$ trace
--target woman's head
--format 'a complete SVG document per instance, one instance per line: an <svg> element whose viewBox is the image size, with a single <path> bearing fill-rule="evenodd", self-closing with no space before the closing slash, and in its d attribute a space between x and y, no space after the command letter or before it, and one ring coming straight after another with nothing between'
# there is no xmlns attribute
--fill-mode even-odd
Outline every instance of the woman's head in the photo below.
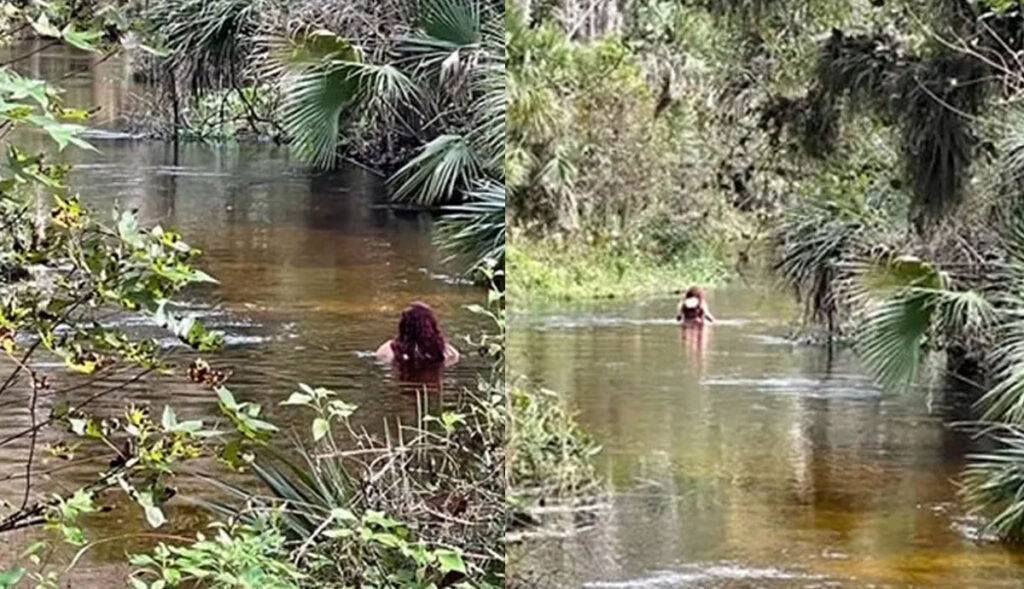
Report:
<svg viewBox="0 0 1024 589"><path fill-rule="evenodd" d="M699 299L703 299L703 294L700 288L695 286L691 286L686 292L683 299L695 298Z"/></svg>
<svg viewBox="0 0 1024 589"><path fill-rule="evenodd" d="M440 328L436 317L429 306L421 302L414 302L404 310L399 325L398 336L392 341L392 348L396 360L402 363L410 362L419 364L426 363L443 363L446 344L443 333Z"/></svg>

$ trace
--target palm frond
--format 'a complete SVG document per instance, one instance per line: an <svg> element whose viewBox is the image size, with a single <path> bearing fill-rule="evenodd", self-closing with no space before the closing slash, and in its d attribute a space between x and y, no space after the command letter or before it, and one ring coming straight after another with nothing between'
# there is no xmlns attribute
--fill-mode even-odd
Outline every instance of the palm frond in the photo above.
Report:
<svg viewBox="0 0 1024 589"><path fill-rule="evenodd" d="M1007 421L1013 423L1024 423L1024 313L1018 307L1002 311L1005 318L997 331L996 338L997 344L992 353L992 360L996 367L993 377L996 384L977 402L984 408L983 419L995 421Z"/></svg>
<svg viewBox="0 0 1024 589"><path fill-rule="evenodd" d="M956 291L950 290L937 290L935 294L935 317L937 330L945 334L953 334L960 336L983 332L997 323L998 315L995 308L983 294L973 290Z"/></svg>
<svg viewBox="0 0 1024 589"><path fill-rule="evenodd" d="M977 403L984 410L983 418L987 420L1004 421L1016 424L1024 423L1024 218L1019 211L1014 211L1006 230L1002 245L1007 258L996 265L989 278L997 287L1000 321L993 338L995 344L991 350L992 378L995 384Z"/></svg>
<svg viewBox="0 0 1024 589"><path fill-rule="evenodd" d="M895 296L910 289L929 289L939 292L948 287L948 277L931 263L914 256L904 255L900 256L888 256L877 259L856 259L844 265L850 274L851 296L856 300L863 297L879 299Z"/></svg>
<svg viewBox="0 0 1024 589"><path fill-rule="evenodd" d="M880 383L891 389L902 388L912 383L917 375L923 352L922 346L930 328L934 306L929 291L911 291L872 305L864 314L861 325L854 335L854 345L859 357Z"/></svg>
<svg viewBox="0 0 1024 589"><path fill-rule="evenodd" d="M807 315L812 319L830 320L836 309L836 287L840 277L840 267L867 246L865 234L876 222L876 213L859 200L849 201L826 197L812 199L800 205L785 216L776 233L777 253L776 269L787 284L791 286L805 303Z"/></svg>
<svg viewBox="0 0 1024 589"><path fill-rule="evenodd" d="M412 201L425 206L449 200L463 187L471 186L482 176L482 165L476 152L463 135L441 135L424 146L418 155L403 166L395 175L393 180L399 183L394 193L395 199Z"/></svg>
<svg viewBox="0 0 1024 589"><path fill-rule="evenodd" d="M992 514L984 530L1004 539L1015 540L1024 539L1024 431L1014 426L1002 426L999 434L992 436L998 447L991 452L969 455L960 495L975 513Z"/></svg>
<svg viewBox="0 0 1024 589"><path fill-rule="evenodd" d="M163 39L166 46L172 53L170 60L173 65L189 63L214 71L221 69L235 70L238 66L239 46L249 40L255 29L254 14L256 3L252 0L168 0L154 3L147 13L146 19Z"/></svg>
<svg viewBox="0 0 1024 589"><path fill-rule="evenodd" d="M571 191L578 177L578 170L568 149L563 146L559 146L560 148L556 150L538 172L539 185L545 190L553 194L563 194L567 191Z"/></svg>
<svg viewBox="0 0 1024 589"><path fill-rule="evenodd" d="M506 80L507 88L507 114L509 125L518 130L521 135L543 141L556 136L569 115L551 87L546 84L523 79L521 75L510 73Z"/></svg>
<svg viewBox="0 0 1024 589"><path fill-rule="evenodd" d="M360 93L359 83L353 73L351 64L336 63L324 69L316 68L296 75L288 86L284 99L282 121L293 141L293 148L297 156L319 168L330 168L334 164L341 135L341 121L343 113L354 104Z"/></svg>
<svg viewBox="0 0 1024 589"><path fill-rule="evenodd" d="M1015 188L1020 182L1024 181L1024 108L1016 107L1006 113L1005 122L1001 127L1002 135L1000 139L1000 159L999 166L1006 176L1006 182Z"/></svg>
<svg viewBox="0 0 1024 589"><path fill-rule="evenodd" d="M524 187L528 185L529 181L532 176L537 165L537 160L532 150L521 144L518 143L509 145L505 153L504 166L504 176L508 187L515 188Z"/></svg>
<svg viewBox="0 0 1024 589"><path fill-rule="evenodd" d="M333 60L349 62L362 62L363 60L358 48L342 37L326 30L317 30L295 35L270 35L257 38L264 56L261 77L269 79L277 79L286 77L290 74L301 73L325 64Z"/></svg>
<svg viewBox="0 0 1024 589"><path fill-rule="evenodd" d="M503 184L492 181L487 181L480 184L470 192L466 204L450 206L443 209L447 214L440 222L439 239L442 249L455 257L469 260L467 266L471 271L492 263L499 268L504 266L506 234L506 192Z"/></svg>
<svg viewBox="0 0 1024 589"><path fill-rule="evenodd" d="M419 88L398 68L390 63L381 65L362 63L349 64L350 74L356 80L360 95L359 107L372 112L396 113L403 109L408 113L417 111L416 106L421 97Z"/></svg>
<svg viewBox="0 0 1024 589"><path fill-rule="evenodd" d="M986 298L974 290L952 290L948 276L934 265L914 256L890 256L872 260L858 260L844 265L848 276L844 287L849 305L865 309L858 319L860 326L854 333L854 347L863 362L881 384L892 389L906 387L915 380L928 337L957 338L986 330L997 322L996 310Z"/></svg>
<svg viewBox="0 0 1024 589"><path fill-rule="evenodd" d="M504 176L504 154L506 143L506 116L505 69L503 64L492 64L482 67L476 85L480 96L471 106L471 119L474 123L468 134L469 140L481 154L484 166L495 176Z"/></svg>
<svg viewBox="0 0 1024 589"><path fill-rule="evenodd" d="M338 457L313 457L305 447L296 442L296 448L303 460L299 462L276 451L268 450L269 458L260 460L251 465L256 478L265 486L266 493L256 493L250 488L243 488L212 478L206 479L227 495L243 499L247 503L239 508L220 501L196 501L202 506L222 516L250 520L254 517L252 509L253 505L283 507L280 517L286 532L293 540L304 540L310 537L335 508L351 508L356 494L354 481Z"/></svg>
<svg viewBox="0 0 1024 589"><path fill-rule="evenodd" d="M415 35L403 37L400 41L400 50L405 56L404 61L416 64L417 68L434 74L438 82L443 83L453 78L462 76L473 63L483 41L480 4L472 0L422 0L420 7L419 32Z"/></svg>

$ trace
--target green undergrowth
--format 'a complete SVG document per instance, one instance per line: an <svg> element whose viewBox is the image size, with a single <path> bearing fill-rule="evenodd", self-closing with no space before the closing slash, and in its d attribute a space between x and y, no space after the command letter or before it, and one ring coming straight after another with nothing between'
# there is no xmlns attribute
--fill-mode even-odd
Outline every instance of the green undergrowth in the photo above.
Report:
<svg viewBox="0 0 1024 589"><path fill-rule="evenodd" d="M561 246L545 242L521 241L508 247L509 281L508 287L515 300L533 299L580 300L606 298L621 298L674 292L693 284L707 285L722 282L730 274L721 254L711 251L699 251L667 261L652 255L603 247Z"/></svg>
<svg viewBox="0 0 1024 589"><path fill-rule="evenodd" d="M563 399L556 393L534 387L512 387L509 397L509 422L506 433L507 496L514 504L543 498L549 500L596 494L603 486L591 460L600 450L587 431L583 429L572 412L565 407Z"/></svg>

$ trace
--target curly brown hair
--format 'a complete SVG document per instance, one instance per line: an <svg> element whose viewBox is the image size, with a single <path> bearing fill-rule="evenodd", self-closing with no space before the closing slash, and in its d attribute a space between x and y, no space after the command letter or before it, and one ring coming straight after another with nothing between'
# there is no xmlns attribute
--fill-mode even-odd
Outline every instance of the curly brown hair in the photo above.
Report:
<svg viewBox="0 0 1024 589"><path fill-rule="evenodd" d="M446 340L433 311L427 304L420 302L413 302L404 310L399 325L397 337L393 339L391 346L394 354L395 361L401 364L424 365L444 363L445 358Z"/></svg>

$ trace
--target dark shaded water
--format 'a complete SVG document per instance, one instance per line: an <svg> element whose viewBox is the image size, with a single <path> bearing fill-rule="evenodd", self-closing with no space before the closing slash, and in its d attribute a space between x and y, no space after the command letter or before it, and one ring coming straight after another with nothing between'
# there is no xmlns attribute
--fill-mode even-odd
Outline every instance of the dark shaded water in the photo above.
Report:
<svg viewBox="0 0 1024 589"><path fill-rule="evenodd" d="M562 393L604 448L600 470L611 479L615 493L609 508L570 537L536 541L514 548L509 563L514 570L539 572L538 585L626 589L682 587L1016 587L1024 585L1024 560L1021 553L978 539L979 521L965 514L954 485L972 441L943 424L969 415L957 394L920 390L896 396L879 391L846 352L829 359L822 349L794 345L782 337L796 313L788 297L758 286L720 289L711 294L712 309L722 321L702 332L684 331L672 321L675 299L665 298L636 303L610 303L516 312L511 320L509 369Z"/></svg>
<svg viewBox="0 0 1024 589"><path fill-rule="evenodd" d="M455 345L468 352L462 336L478 334L486 325L463 308L486 297L480 288L455 281L432 243L432 218L426 214L393 212L380 179L356 167L328 175L309 174L281 148L262 144L219 147L94 139L99 152L67 151L58 158L75 165L71 182L86 201L105 216L116 207L137 210L145 224L160 224L180 231L189 243L204 250L201 266L221 281L218 287L191 292L185 297L190 310L227 335L226 350L205 356L217 367L235 371L228 384L238 399L260 402L286 438L293 428L308 439L309 414L276 406L301 382L334 388L344 400L360 405L356 423L379 431L384 420L413 419L417 409L417 396L369 356L378 344L394 334L401 309L415 299L433 305ZM76 587L123 585L123 571L111 563L123 563L125 552L151 546L153 538L121 536L150 531L139 508L114 495L107 499L114 511L91 520L88 531L92 540L111 539L92 548L69 582ZM216 419L218 412L214 392L190 383L180 369L173 375L148 378L91 405L96 414L120 413L127 402L142 400L159 412L165 404L174 406L181 419ZM86 480L97 465L78 462L90 454L84 449L71 466L47 455L37 456L36 471L61 468L39 486L39 491L56 491ZM23 481L5 479L23 472L29 442L5 445L0 456L0 498L20 503ZM124 98L122 85L71 78L68 101L71 106L88 105L108 91L110 105ZM0 438L28 426L27 391L8 392L0 416ZM171 523L160 532L190 533L207 522L207 514L175 498L166 507ZM449 396L474 383L483 362L469 354L442 377L442 395ZM41 53L42 73L53 79L79 70L89 74L88 58ZM211 487L184 475L174 482L186 494L211 495ZM195 354L164 337L168 357L186 366ZM30 539L27 534L0 546L0 564L7 562ZM251 482L244 476L226 474L220 465L206 464L200 470L243 485ZM117 375L74 393L76 399L126 378ZM55 369L55 389L77 380ZM132 322L125 327L137 333L149 333L153 328ZM47 398L39 411L44 417L58 398ZM46 432L39 446L59 439L57 432ZM106 63L117 74L121 65Z"/></svg>

